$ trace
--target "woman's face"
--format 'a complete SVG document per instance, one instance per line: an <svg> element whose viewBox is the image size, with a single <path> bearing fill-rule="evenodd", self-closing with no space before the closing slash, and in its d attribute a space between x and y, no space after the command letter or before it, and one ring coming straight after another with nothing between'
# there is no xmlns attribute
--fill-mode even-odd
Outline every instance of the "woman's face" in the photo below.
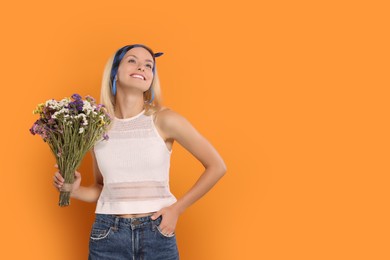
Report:
<svg viewBox="0 0 390 260"><path fill-rule="evenodd" d="M154 65L152 55L145 49L141 47L136 47L129 50L122 59L118 68L117 77L117 85L124 88L129 87L133 87L138 88L144 92L148 90L151 85L153 78L153 74L152 70Z"/></svg>

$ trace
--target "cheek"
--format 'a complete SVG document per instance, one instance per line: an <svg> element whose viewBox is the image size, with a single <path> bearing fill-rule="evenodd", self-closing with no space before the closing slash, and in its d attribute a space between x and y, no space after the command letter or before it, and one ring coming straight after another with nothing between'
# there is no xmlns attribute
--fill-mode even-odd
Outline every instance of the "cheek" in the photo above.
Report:
<svg viewBox="0 0 390 260"><path fill-rule="evenodd" d="M153 80L154 76L152 72L149 74L148 72L147 77L148 78L147 81L151 83Z"/></svg>
<svg viewBox="0 0 390 260"><path fill-rule="evenodd" d="M136 69L136 65L133 63L123 62L125 63L121 63L118 68L118 73L119 71L126 72L130 72L132 70Z"/></svg>
<svg viewBox="0 0 390 260"><path fill-rule="evenodd" d="M132 70L131 70L130 66L120 66L118 69L117 73L117 77L121 79L124 79L129 76Z"/></svg>
<svg viewBox="0 0 390 260"><path fill-rule="evenodd" d="M118 78L123 75L124 71L125 71L123 67L124 66L120 66L117 71L117 76Z"/></svg>

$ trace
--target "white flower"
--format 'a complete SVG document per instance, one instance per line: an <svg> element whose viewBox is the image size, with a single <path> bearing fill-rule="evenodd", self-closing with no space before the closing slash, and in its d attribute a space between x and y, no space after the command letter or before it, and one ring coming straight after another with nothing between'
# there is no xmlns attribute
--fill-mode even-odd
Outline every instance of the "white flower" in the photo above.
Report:
<svg viewBox="0 0 390 260"><path fill-rule="evenodd" d="M90 102L86 100L87 101L84 101L83 106L83 110L88 116L92 111L93 113L94 109Z"/></svg>
<svg viewBox="0 0 390 260"><path fill-rule="evenodd" d="M66 106L69 104L70 100L69 98L65 98L59 101L53 99L49 100L46 101L45 106L46 106L50 108L55 110L60 111L63 109L65 109L65 105ZM68 111L68 109L65 110Z"/></svg>
<svg viewBox="0 0 390 260"><path fill-rule="evenodd" d="M63 107L67 106L70 102L70 99L69 98L66 98L62 99L60 102L59 100L59 104L62 108Z"/></svg>
<svg viewBox="0 0 390 260"><path fill-rule="evenodd" d="M53 119L56 119L62 115L63 118L69 117L68 112L69 114L69 109L65 108L61 108L60 110L55 112L52 116Z"/></svg>
<svg viewBox="0 0 390 260"><path fill-rule="evenodd" d="M49 107L49 108L57 110L59 109L59 105L57 101L53 99L49 100L47 100L45 104L45 106Z"/></svg>
<svg viewBox="0 0 390 260"><path fill-rule="evenodd" d="M82 128L79 128L79 134L80 134L84 132L84 128L80 127Z"/></svg>
<svg viewBox="0 0 390 260"><path fill-rule="evenodd" d="M78 119L81 118L82 120L82 125L88 125L88 123L87 116L84 114L79 114L75 117Z"/></svg>

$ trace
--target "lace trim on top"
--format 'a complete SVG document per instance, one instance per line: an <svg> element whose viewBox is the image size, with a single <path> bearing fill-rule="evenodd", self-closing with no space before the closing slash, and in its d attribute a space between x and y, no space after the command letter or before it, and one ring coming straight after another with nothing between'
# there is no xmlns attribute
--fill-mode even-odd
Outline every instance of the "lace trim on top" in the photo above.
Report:
<svg viewBox="0 0 390 260"><path fill-rule="evenodd" d="M102 194L102 202L113 202L135 200L137 201L170 198L172 195L169 190L169 186L164 182L149 181L145 182L128 182L114 183L106 184Z"/></svg>

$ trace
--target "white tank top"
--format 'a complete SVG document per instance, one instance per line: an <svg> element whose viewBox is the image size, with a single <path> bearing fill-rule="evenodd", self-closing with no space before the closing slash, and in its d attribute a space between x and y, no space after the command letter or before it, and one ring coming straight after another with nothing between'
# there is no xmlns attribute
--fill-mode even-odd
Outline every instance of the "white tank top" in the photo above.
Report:
<svg viewBox="0 0 390 260"><path fill-rule="evenodd" d="M94 151L99 169L102 174L104 182L103 188L97 203L96 213L105 214L132 214L147 213L157 211L164 207L172 205L177 200L170 191L169 182L170 157L172 152L167 147L164 141L158 132L151 116L144 115L145 109L141 113L130 118L122 119L114 118L112 122L112 127L108 132L109 140L103 140L97 143L94 147Z"/></svg>

